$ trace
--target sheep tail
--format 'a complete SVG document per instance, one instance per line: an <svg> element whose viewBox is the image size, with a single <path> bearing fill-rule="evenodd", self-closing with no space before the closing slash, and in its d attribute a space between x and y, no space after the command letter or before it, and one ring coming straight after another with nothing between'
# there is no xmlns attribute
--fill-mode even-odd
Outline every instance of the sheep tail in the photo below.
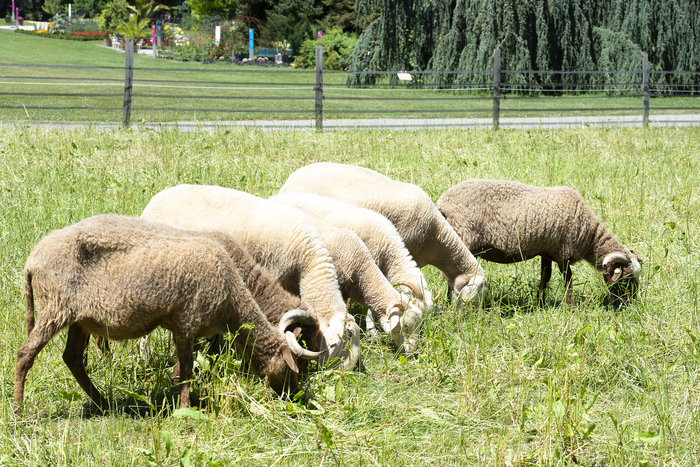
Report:
<svg viewBox="0 0 700 467"><path fill-rule="evenodd" d="M30 335L34 327L35 323L35 310L34 297L32 283L32 275L30 270L25 270L24 275L24 292L26 304L26 321L27 335Z"/></svg>

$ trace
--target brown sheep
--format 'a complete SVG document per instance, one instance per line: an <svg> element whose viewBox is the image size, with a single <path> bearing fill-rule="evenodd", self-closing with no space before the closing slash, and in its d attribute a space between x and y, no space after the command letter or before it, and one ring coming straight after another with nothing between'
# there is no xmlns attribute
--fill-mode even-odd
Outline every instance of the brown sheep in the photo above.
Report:
<svg viewBox="0 0 700 467"><path fill-rule="evenodd" d="M573 306L571 265L583 259L603 273L604 281L610 285L613 304L617 304L620 299L632 298L637 290L640 267L637 255L620 243L593 212L588 204L576 190L568 187L537 187L510 181L482 180L469 180L458 184L445 191L437 203L438 208L474 254L488 261L503 263L519 262L538 256L542 257L540 292L540 300L543 300L546 286L551 277L552 261L556 262L564 276L567 293L567 302Z"/></svg>
<svg viewBox="0 0 700 467"><path fill-rule="evenodd" d="M82 388L99 408L106 409L109 404L92 383L84 368L83 355L89 334L117 340L143 337L160 325L173 333L183 381L180 392L180 407L189 406L189 384L193 363L192 351L195 338L228 332L237 333L240 343L255 343L244 348L253 372L266 379L278 394L297 389L296 375L287 371L299 372L289 346L300 356L317 359L320 354L302 350L290 332L286 337L266 319L239 275L230 254L222 244L210 238L185 233L164 225L135 218L102 214L86 219L72 226L52 232L36 244L24 268L27 330L29 337L19 350L15 374L14 402L18 408L23 402L25 378L38 353L64 326L69 328L63 359ZM308 312L294 310L280 323L289 327L291 315L309 316ZM35 326L34 294L41 310ZM254 324L251 330L240 327L246 323Z"/></svg>

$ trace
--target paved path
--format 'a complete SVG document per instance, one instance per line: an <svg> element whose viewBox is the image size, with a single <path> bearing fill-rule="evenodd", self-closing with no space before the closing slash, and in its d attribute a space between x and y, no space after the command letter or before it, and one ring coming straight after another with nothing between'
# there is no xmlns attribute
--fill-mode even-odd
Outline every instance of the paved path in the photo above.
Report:
<svg viewBox="0 0 700 467"><path fill-rule="evenodd" d="M352 130L375 129L398 130L434 129L482 129L491 128L492 120L488 118L456 119L385 119L330 120L323 120L323 130ZM545 117L523 118L501 118L500 123L501 128L526 129L552 129L594 127L642 127L642 116L614 116L606 117L594 116L592 117ZM315 126L314 120L252 120L250 121L204 122L186 122L155 124L145 124L133 123L131 128L138 129L191 131L236 128L258 129L274 131L313 130ZM49 129L71 129L87 127L93 127L100 130L116 130L121 126L117 123L32 122L28 123L22 122L17 124L23 126L32 126ZM689 114L687 115L664 115L650 116L650 126L700 126L700 114ZM13 126L13 123L0 123L0 127Z"/></svg>

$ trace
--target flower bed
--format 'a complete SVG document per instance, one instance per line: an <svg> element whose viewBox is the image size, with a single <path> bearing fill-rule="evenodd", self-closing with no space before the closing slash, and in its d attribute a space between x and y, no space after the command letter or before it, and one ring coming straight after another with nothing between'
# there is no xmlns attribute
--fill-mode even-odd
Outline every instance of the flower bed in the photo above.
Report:
<svg viewBox="0 0 700 467"><path fill-rule="evenodd" d="M107 37L107 34L101 31L72 31L71 35L83 38L91 38L94 40L98 40Z"/></svg>

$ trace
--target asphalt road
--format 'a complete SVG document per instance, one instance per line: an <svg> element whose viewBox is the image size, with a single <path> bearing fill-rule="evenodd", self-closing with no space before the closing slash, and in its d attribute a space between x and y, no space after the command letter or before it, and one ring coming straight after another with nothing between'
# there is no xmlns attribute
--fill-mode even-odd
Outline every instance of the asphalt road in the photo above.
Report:
<svg viewBox="0 0 700 467"><path fill-rule="evenodd" d="M434 129L484 129L493 127L491 118L453 119L411 119L381 118L379 119L369 119L323 120L323 130L352 130L375 129L398 130ZM642 127L642 116L591 116L587 117L545 117L523 118L500 118L500 128L525 129L551 129L593 127ZM130 126L135 129L191 131L236 128L260 129L273 131L302 130L312 130L316 127L314 120L253 120L247 121L212 122L186 122L155 124L146 124L134 123ZM88 127L93 127L100 130L115 130L121 128L118 123L33 122L2 122L0 127L19 125L23 127L31 126L49 129L69 129ZM650 116L650 125L663 127L700 126L700 114L688 114L686 115L662 115Z"/></svg>

